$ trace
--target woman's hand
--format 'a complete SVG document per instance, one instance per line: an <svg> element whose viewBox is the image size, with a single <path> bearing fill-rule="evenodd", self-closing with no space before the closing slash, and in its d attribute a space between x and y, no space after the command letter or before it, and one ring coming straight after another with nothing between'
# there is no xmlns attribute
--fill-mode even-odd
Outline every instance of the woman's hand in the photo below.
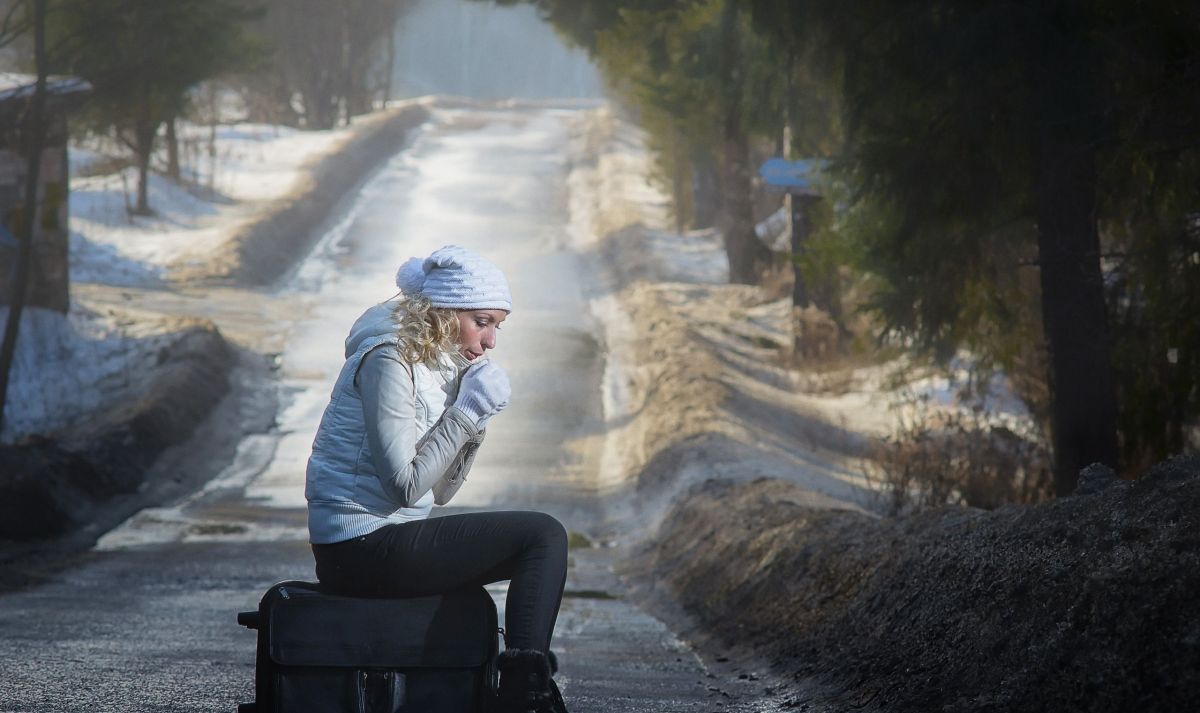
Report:
<svg viewBox="0 0 1200 713"><path fill-rule="evenodd" d="M470 366L463 375L457 398L454 405L475 422L481 429L488 419L503 410L508 404L511 393L510 381L503 369L491 361L486 361Z"/></svg>

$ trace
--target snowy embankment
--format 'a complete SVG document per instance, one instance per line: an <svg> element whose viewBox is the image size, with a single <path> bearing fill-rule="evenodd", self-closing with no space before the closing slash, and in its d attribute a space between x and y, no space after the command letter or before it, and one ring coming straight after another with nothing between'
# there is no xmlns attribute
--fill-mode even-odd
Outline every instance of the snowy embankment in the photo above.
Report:
<svg viewBox="0 0 1200 713"><path fill-rule="evenodd" d="M95 147L72 146L71 237L71 273L73 281L114 285L147 286L180 281L197 269L213 274L236 252L228 244L242 226L262 219L273 203L292 194L305 165L321 158L347 139L350 129L314 132L268 125L236 124L215 127L215 161L204 157L181 185L155 172L149 178L148 195L154 216L130 215L138 180L135 166L89 176L107 162ZM208 128L184 126L179 133L186 147L202 140L193 134Z"/></svg>
<svg viewBox="0 0 1200 713"><path fill-rule="evenodd" d="M635 554L623 565L637 598L689 638L743 662L748 671L761 664L797 683L792 701L797 709L915 710L1181 710L1200 692L1200 632L1190 614L1200 603L1200 462L1176 462L1131 485L1093 472L1092 493L1032 507L1009 506L994 512L950 507L910 517L882 518L871 513L874 500L860 474L868 440L892 431L914 393L941 408L954 409L952 384L939 376L891 386L888 365L807 372L785 368L790 304L766 299L757 288L723 284L723 255L716 234L670 235L664 197L646 183L651 167L639 131L602 110L580 122L571 191L576 246L594 258L593 310L605 333L606 487L629 494L623 516L637 518Z"/></svg>
<svg viewBox="0 0 1200 713"><path fill-rule="evenodd" d="M202 158L184 186L152 174L148 192L155 216L129 216L127 209L137 181L133 167L106 174L73 178L71 201L71 266L73 281L138 286L218 280L262 285L285 273L317 236L319 225L348 191L358 184L369 170L401 145L408 131L428 118L427 100L401 102L389 110L357 118L352 126L326 131L304 131L287 127L243 123L217 127L215 138L216 161ZM207 127L180 130L185 146L207 146ZM83 172L100 161L87 151L73 160Z"/></svg>
<svg viewBox="0 0 1200 713"><path fill-rule="evenodd" d="M884 369L860 369L834 377L796 372L783 366L790 344L789 301L765 299L758 288L727 284L728 267L719 234L712 230L673 234L665 196L646 180L653 167L639 130L602 109L579 121L571 178L572 222L576 248L592 256L598 276L591 307L603 329L608 358L604 383L605 415L610 426L604 471L608 490L636 489L640 516L653 518L690 484L715 477L741 479L769 476L796 481L810 492L813 503L831 507L865 507L869 499L858 466L868 434L886 433L893 419L887 410L898 394L878 388Z"/></svg>
<svg viewBox="0 0 1200 713"><path fill-rule="evenodd" d="M231 368L256 356L231 348L211 321L179 313L157 314L155 297L215 284L261 285L283 276L319 238L321 224L371 169L402 146L407 133L427 118L426 102L416 101L355 120L353 126L331 131L304 132L284 127L238 124L217 127L215 160L193 158L182 185L153 174L148 187L152 216L132 216L127 209L136 187L136 172L128 167L105 171L115 164L95 146L72 147L71 244L72 306L68 316L30 308L23 315L0 449L0 471L8 475L0 487L0 502L6 503L0 522L0 539L29 539L68 532L88 522L97 504L142 489L151 464L166 447L184 441L226 394ZM208 129L182 127L183 147L208 146Z"/></svg>

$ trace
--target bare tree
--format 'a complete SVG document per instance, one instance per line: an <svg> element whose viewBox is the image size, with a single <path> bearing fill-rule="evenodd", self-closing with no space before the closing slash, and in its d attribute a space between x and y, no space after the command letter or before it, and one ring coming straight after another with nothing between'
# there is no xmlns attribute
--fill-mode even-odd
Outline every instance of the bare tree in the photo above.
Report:
<svg viewBox="0 0 1200 713"><path fill-rule="evenodd" d="M399 17L413 4L412 0L346 0L337 4L321 0L267 0L265 13L256 25L259 32L268 39L274 50L269 70L244 78L262 119L290 122L311 129L333 128L339 122L371 110L376 97L387 97L390 90L391 68L395 61L394 32Z"/></svg>
<svg viewBox="0 0 1200 713"><path fill-rule="evenodd" d="M21 316L29 287L33 241L38 203L39 172L45 137L45 112L47 65L45 41L45 24L47 0L25 0L32 25L37 79L24 116L22 135L28 149L28 160L25 181L24 203L20 226L17 268L2 345L0 345L0 433L3 429L7 394L11 368L14 358Z"/></svg>

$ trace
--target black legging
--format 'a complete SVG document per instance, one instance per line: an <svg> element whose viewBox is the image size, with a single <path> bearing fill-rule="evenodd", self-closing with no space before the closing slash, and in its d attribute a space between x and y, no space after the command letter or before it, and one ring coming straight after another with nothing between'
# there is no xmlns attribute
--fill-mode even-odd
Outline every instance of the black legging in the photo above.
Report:
<svg viewBox="0 0 1200 713"><path fill-rule="evenodd" d="M319 582L335 591L362 596L423 596L510 579L505 609L506 647L548 651L564 588L567 562L567 537L564 527L554 518L541 512L507 511L452 515L386 526L370 534L335 544L312 545Z"/></svg>

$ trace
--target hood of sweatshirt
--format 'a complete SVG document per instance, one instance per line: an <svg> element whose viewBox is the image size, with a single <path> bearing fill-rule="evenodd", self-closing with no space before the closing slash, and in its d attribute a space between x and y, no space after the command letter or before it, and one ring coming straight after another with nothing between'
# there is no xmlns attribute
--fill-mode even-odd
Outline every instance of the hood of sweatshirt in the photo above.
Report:
<svg viewBox="0 0 1200 713"><path fill-rule="evenodd" d="M363 342L369 338L396 333L397 325L392 313L397 305L396 301L387 301L369 308L354 323L345 342L345 358L348 358L355 353ZM470 361L456 351L442 354L438 367L445 369L461 370L471 365Z"/></svg>
<svg viewBox="0 0 1200 713"><path fill-rule="evenodd" d="M366 340L373 337L394 333L397 327L392 315L396 302L388 301L376 305L365 311L354 323L345 342L345 357L348 358L355 353L360 345Z"/></svg>

